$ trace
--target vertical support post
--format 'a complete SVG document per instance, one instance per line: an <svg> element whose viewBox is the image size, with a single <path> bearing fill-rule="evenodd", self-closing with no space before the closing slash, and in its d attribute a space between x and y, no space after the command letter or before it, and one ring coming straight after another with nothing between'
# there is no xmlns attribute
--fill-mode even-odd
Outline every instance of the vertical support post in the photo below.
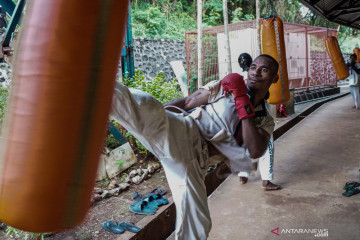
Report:
<svg viewBox="0 0 360 240"><path fill-rule="evenodd" d="M185 41L186 57L186 65L187 77L188 87L189 85L188 91L188 95L192 94L191 93L190 88L190 63L189 44L190 44L188 40L188 34L186 30L185 32Z"/></svg>
<svg viewBox="0 0 360 240"><path fill-rule="evenodd" d="M305 27L305 43L306 57L305 62L306 60L306 88L307 86L306 91L308 91L309 83L309 75L308 77L309 73L309 66L308 61L309 63L308 48L308 34L307 27Z"/></svg>
<svg viewBox="0 0 360 240"><path fill-rule="evenodd" d="M232 73L231 60L230 43L229 37L228 20L228 15L227 0L223 0L223 11L224 21L225 39L226 56L227 68L227 74L228 74Z"/></svg>
<svg viewBox="0 0 360 240"><path fill-rule="evenodd" d="M128 66L129 76L127 77L132 78L134 75L134 57L133 44L132 31L131 12L130 3L129 5L129 13L127 26L126 31L126 42L127 56Z"/></svg>
<svg viewBox="0 0 360 240"><path fill-rule="evenodd" d="M202 85L203 87L203 75L202 56L202 0L198 0L197 3L197 32L198 58L198 87L199 89Z"/></svg>
<svg viewBox="0 0 360 240"><path fill-rule="evenodd" d="M259 1L261 0L256 0L256 27L257 35L256 33L257 39L257 44L256 55L255 57L259 56L261 53L261 45L260 30L259 26L260 20L260 5Z"/></svg>
<svg viewBox="0 0 360 240"><path fill-rule="evenodd" d="M122 53L121 57L122 61L121 60L122 68L122 73L123 77L132 78L134 75L134 63L133 42L132 35L131 14L131 10L130 5L129 3L128 16L128 22L126 25L125 47L122 49Z"/></svg>

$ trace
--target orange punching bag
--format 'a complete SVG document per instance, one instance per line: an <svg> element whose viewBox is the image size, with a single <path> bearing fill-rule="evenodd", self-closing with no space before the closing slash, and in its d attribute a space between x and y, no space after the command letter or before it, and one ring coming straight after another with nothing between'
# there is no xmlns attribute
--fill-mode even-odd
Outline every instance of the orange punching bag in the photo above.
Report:
<svg viewBox="0 0 360 240"><path fill-rule="evenodd" d="M285 103L290 100L290 95L288 79L287 66L287 62L285 49L284 36L283 24L280 18L276 17L262 19L260 23L261 49L262 54L266 54L271 56L279 62L279 72L278 70L279 79L277 83L271 85L270 90L270 96L268 100L269 104L281 104Z"/></svg>
<svg viewBox="0 0 360 240"><path fill-rule="evenodd" d="M359 51L360 49L358 48L354 48L353 51L354 55L355 53L357 57L356 62L360 63L358 62L360 62L359 57Z"/></svg>
<svg viewBox="0 0 360 240"><path fill-rule="evenodd" d="M325 41L325 45L329 55L332 61L338 79L341 80L347 78L349 75L349 70L345 63L343 56L336 37L332 36L328 36Z"/></svg>
<svg viewBox="0 0 360 240"><path fill-rule="evenodd" d="M14 62L13 83L2 130L0 149L0 221L19 229L32 232L54 232L74 227L82 222L90 206L90 198L95 182L99 158L104 140L106 127L110 110L128 11L128 1L116 0L31 0L28 5Z"/></svg>

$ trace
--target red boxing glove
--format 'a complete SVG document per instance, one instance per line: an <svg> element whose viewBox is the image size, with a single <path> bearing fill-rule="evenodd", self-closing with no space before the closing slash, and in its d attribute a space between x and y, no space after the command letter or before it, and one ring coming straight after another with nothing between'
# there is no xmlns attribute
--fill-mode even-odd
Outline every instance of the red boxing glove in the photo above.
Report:
<svg viewBox="0 0 360 240"><path fill-rule="evenodd" d="M231 73L223 78L221 81L221 85L222 85L224 91L231 92L234 94L235 100L235 105L239 118L239 119L243 119L247 118L252 117L255 115L255 111L253 106L247 94L247 89L244 81L242 76L236 73Z"/></svg>

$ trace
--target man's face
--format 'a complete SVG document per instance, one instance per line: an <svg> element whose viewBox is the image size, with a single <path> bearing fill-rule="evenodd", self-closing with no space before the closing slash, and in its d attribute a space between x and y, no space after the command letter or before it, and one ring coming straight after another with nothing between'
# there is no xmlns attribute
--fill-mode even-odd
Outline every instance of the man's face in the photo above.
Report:
<svg viewBox="0 0 360 240"><path fill-rule="evenodd" d="M251 90L265 90L267 91L272 83L276 83L278 79L277 71L276 73L275 71L271 59L270 59L266 57L259 57L254 60L250 66L250 68L248 74L248 85Z"/></svg>

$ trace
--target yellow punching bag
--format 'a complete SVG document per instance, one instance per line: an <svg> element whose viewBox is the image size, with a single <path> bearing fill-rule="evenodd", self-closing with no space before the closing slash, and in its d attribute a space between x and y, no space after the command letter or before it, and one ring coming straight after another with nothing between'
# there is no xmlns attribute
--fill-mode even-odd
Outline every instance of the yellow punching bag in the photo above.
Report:
<svg viewBox="0 0 360 240"><path fill-rule="evenodd" d="M287 66L287 62L285 49L284 36L283 24L280 18L276 17L272 17L270 18L262 19L260 23L260 30L262 54L266 54L271 56L279 62L279 72L278 70L279 79L277 83L271 85L270 90L270 96L268 102L271 104L281 104L285 103L290 100L290 95L288 79Z"/></svg>
<svg viewBox="0 0 360 240"><path fill-rule="evenodd" d="M108 117L111 105L119 59L123 40L128 8L128 0L30 0L27 9L14 59L13 83L2 130L0 149L0 221L19 229L32 232L54 232L74 227L83 221L90 206L90 197L94 186L100 153L103 145Z"/></svg>
<svg viewBox="0 0 360 240"><path fill-rule="evenodd" d="M357 57L356 62L360 63L358 62L360 62L359 57L359 51L360 49L358 48L354 48L353 51L354 55L355 53Z"/></svg>
<svg viewBox="0 0 360 240"><path fill-rule="evenodd" d="M338 79L341 80L347 78L349 75L349 70L345 63L343 56L336 37L332 36L328 36L325 41L325 45L329 55L332 61Z"/></svg>

